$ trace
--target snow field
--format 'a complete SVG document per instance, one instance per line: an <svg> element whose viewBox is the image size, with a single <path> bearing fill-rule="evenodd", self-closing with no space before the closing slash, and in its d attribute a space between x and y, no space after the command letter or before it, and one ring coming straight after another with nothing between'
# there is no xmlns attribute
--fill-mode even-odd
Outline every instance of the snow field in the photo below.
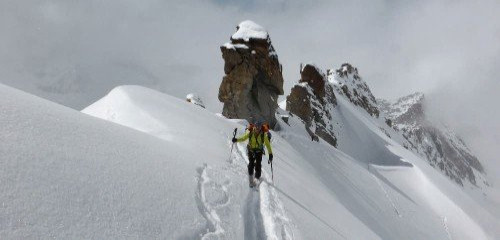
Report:
<svg viewBox="0 0 500 240"><path fill-rule="evenodd" d="M198 159L197 154L186 151L179 151L176 145L137 131L95 118L16 90L0 85L0 122L2 126L0 134L0 167L0 239L144 239L193 238L202 226L194 196L193 179L195 171L191 162L183 161L185 159Z"/></svg>

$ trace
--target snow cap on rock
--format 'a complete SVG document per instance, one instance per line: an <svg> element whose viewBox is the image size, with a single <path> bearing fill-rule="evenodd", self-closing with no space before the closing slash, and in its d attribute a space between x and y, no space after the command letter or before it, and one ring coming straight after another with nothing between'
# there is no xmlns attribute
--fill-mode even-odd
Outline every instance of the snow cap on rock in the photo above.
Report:
<svg viewBox="0 0 500 240"><path fill-rule="evenodd" d="M250 20L248 20L241 22L237 27L237 32L232 35L231 39L234 40L243 40L247 42L251 39L267 39L268 37L268 32L261 26Z"/></svg>

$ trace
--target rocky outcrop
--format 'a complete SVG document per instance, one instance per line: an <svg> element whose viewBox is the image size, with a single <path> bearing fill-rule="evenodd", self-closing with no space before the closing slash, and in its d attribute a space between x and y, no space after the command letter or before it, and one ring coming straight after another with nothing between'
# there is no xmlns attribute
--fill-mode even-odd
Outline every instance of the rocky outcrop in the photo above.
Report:
<svg viewBox="0 0 500 240"><path fill-rule="evenodd" d="M298 83L292 88L289 96L287 96L286 103L286 110L302 119L304 122L307 130L313 140L318 140L318 136L330 144L336 147L337 145L337 139L334 133L332 121L332 116L333 110L336 105L336 98L334 94L332 86L326 82L326 77L322 71L312 64L306 64L301 70L301 78Z"/></svg>
<svg viewBox="0 0 500 240"><path fill-rule="evenodd" d="M440 170L446 175L460 185L464 186L464 181L467 181L474 185L479 185L478 178L484 178L481 175L484 171L483 167L479 161L472 153L463 140L446 126L432 122L426 117L424 105L425 96L421 93L416 93L401 98L393 102L383 100L379 100L380 108L392 123L393 128L402 133L405 139L408 141L407 148L423 156L429 161L430 165ZM489 184L483 179L482 184Z"/></svg>
<svg viewBox="0 0 500 240"><path fill-rule="evenodd" d="M348 63L343 63L339 69L329 69L327 72L329 82L333 83L338 93L344 95L348 99L354 104L366 110L370 115L378 118L380 113L377 104L376 100L365 81L361 78L359 74L357 69Z"/></svg>
<svg viewBox="0 0 500 240"><path fill-rule="evenodd" d="M224 103L222 114L228 118L238 118L253 121L260 119L267 121L273 129L276 123L275 113L278 106L277 102L278 96L283 94L283 79L281 66L269 36L265 29L251 21L244 21L238 25L236 33L232 35L230 42L225 44L221 47L222 56L225 62L224 69L225 75L220 86L218 97L220 101Z"/></svg>

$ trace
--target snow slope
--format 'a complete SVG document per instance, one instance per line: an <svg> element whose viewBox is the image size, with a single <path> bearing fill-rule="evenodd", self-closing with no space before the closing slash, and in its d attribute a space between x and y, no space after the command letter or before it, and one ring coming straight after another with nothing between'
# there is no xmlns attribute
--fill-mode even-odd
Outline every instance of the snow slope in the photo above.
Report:
<svg viewBox="0 0 500 240"><path fill-rule="evenodd" d="M300 121L294 118L290 120L290 128L282 122L283 130L274 135L273 142L276 157L275 168L283 174L277 174L277 182L274 186L298 229L298 234L308 239L331 236L334 228L338 238L374 238L374 234L383 239L393 239L413 237L438 239L452 236L456 239L487 238L482 228L456 203L443 193L441 188L463 197L464 205L473 205L467 210L483 213L486 219L492 222L491 226L497 226L498 222L468 198L456 187L414 155L406 150L390 139L378 128L379 122L344 99L339 97L338 113L334 114L343 127L340 138L344 139L340 148L343 153L322 142L318 144L311 142ZM163 127L148 132L164 139L165 134L157 134L172 129L184 129L184 124L206 129L206 125L201 123L215 117L208 112L197 119L190 117L186 120L178 111L189 111L175 99L144 88L128 86L117 88L100 101L86 108L84 112L137 129L144 129L151 125L146 118L134 123L128 121L136 116L149 115L150 119L165 123ZM386 180L394 172L403 173L399 178ZM416 191L423 182L428 182L426 191ZM239 146L239 156L244 159L244 146ZM448 207L442 209L436 206L437 202L441 202ZM396 182L410 183L397 188ZM221 118L218 125L223 126L227 120ZM119 95L126 95L128 100L123 102ZM196 133L202 131L190 127L189 131ZM352 228L366 230L354 233ZM127 110L119 106L126 106L134 109ZM179 136L181 142L189 140L181 138L184 133ZM244 162L240 167L244 176ZM148 101L144 101L144 96L148 96ZM196 141L206 142L202 138ZM222 131L228 133L230 129ZM173 133L165 136L177 135ZM212 145L211 149L218 147ZM377 167L383 165L388 167Z"/></svg>
<svg viewBox="0 0 500 240"><path fill-rule="evenodd" d="M338 108L343 118L342 126L351 121L357 137L350 138L347 131L343 137L356 144L367 136L376 143L358 150L383 152L374 156L387 157L391 152L408 165L383 161L377 162L366 154L355 155L356 149L343 148L341 152L324 142L311 142L300 120L291 117L288 125L280 121L283 131L273 133L274 183L268 165L264 164L263 182L259 191L249 190L247 182L245 144L238 144L230 155L230 134L235 127L242 131L244 122L236 120L228 120L190 103L139 86L125 86L116 88L99 101L83 110L84 114L8 87L0 85L0 141L0 165L0 239L76 238L95 239L347 239L493 239L498 235L498 222L453 184L416 156L387 137L367 113L362 113L345 99L340 99Z"/></svg>
<svg viewBox="0 0 500 240"><path fill-rule="evenodd" d="M0 86L1 133L0 160L0 239L159 239L193 239L213 228L199 212L207 208L197 199L204 198L197 186L203 183L210 168L204 167L203 154L188 150L190 146L176 142L164 141L150 135L95 118L5 86ZM227 158L226 148L212 152L210 156L218 159ZM225 135L220 141L215 143L225 144ZM199 107L189 104L193 109Z"/></svg>

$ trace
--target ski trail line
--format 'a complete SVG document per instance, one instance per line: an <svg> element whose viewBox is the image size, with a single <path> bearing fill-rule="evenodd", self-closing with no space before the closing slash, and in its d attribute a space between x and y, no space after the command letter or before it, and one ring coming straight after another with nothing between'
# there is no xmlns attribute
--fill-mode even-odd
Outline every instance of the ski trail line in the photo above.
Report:
<svg viewBox="0 0 500 240"><path fill-rule="evenodd" d="M262 217L260 214L260 211L255 211L255 209L259 209L260 205L258 195L253 192L253 190L250 190L245 201L244 219L244 236L246 240L262 239L266 239L265 232L260 230L264 229L263 222L261 221Z"/></svg>
<svg viewBox="0 0 500 240"><path fill-rule="evenodd" d="M210 205L207 200L206 197L205 184L206 186L209 182L207 175L208 164L204 164L204 167L198 169L199 176L198 177L198 185L196 195L196 197L198 208L201 214L207 221L208 232L201 237L201 239L206 239L212 237L218 238L225 232L221 225L221 221L219 216L215 210Z"/></svg>
<svg viewBox="0 0 500 240"><path fill-rule="evenodd" d="M291 229L291 220L285 215L287 215L283 205L280 200L278 194L274 189L269 187L268 180L270 175L263 168L262 171L261 182L257 192L251 188L245 203L246 207L244 212L245 230L245 239L288 239L293 239L293 233ZM248 160L245 147L237 143L237 156L239 164L247 165L248 164Z"/></svg>
<svg viewBox="0 0 500 240"><path fill-rule="evenodd" d="M291 196L287 194L277 187L273 185L268 185L273 188L277 191L279 192L306 212L330 229L336 234L342 238L343 239L347 239L345 236L334 227L321 218L316 214L314 213L301 203L296 200Z"/></svg>
<svg viewBox="0 0 500 240"><path fill-rule="evenodd" d="M449 228L447 222L447 217L445 216L442 217L442 221L443 227L444 229L447 234L448 239L451 240L452 240L451 234L449 230Z"/></svg>
<svg viewBox="0 0 500 240"><path fill-rule="evenodd" d="M385 197L387 198L395 212L401 219L402 215L397 208L394 202L390 196L389 195L387 191L378 178L369 170L369 171L371 175L375 180L380 188L384 193ZM375 170L376 172L376 169Z"/></svg>

